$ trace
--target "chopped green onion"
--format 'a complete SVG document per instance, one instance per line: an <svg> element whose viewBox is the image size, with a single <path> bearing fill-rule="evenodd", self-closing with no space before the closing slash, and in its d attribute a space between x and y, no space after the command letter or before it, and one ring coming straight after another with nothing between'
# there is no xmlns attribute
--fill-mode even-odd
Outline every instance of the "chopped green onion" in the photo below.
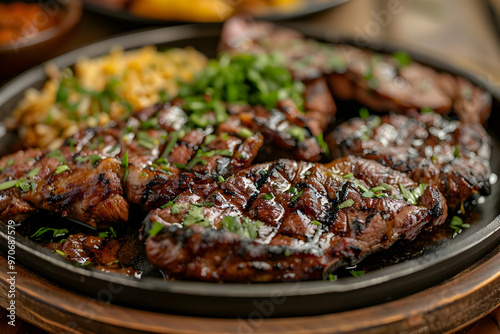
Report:
<svg viewBox="0 0 500 334"><path fill-rule="evenodd" d="M292 202L294 202L298 200L303 193L303 190L302 190L296 194L292 199Z"/></svg>
<svg viewBox="0 0 500 334"><path fill-rule="evenodd" d="M124 183L128 179L129 171L129 163L128 154L128 150L124 153L122 161L122 167L126 168L125 169L125 172L123 180Z"/></svg>
<svg viewBox="0 0 500 334"><path fill-rule="evenodd" d="M344 175L341 177L344 179L350 179L354 178L354 174L353 173L349 173Z"/></svg>
<svg viewBox="0 0 500 334"><path fill-rule="evenodd" d="M55 174L57 175L63 173L63 172L68 170L70 169L68 165L60 165L56 167Z"/></svg>
<svg viewBox="0 0 500 334"><path fill-rule="evenodd" d="M163 230L164 227L165 226L158 222L154 222L152 227L151 228L148 233L151 236L155 236L162 230Z"/></svg>
<svg viewBox="0 0 500 334"><path fill-rule="evenodd" d="M323 133L320 133L320 134L316 136L317 141L319 145L322 150L323 153L328 156L329 154L329 148L328 144L324 141Z"/></svg>
<svg viewBox="0 0 500 334"><path fill-rule="evenodd" d="M345 201L338 206L338 209L342 209L350 207L352 207L354 204L355 203L353 199L349 199Z"/></svg>
<svg viewBox="0 0 500 334"><path fill-rule="evenodd" d="M274 195L272 193L269 193L265 194L261 197L265 200L270 200L274 199Z"/></svg>
<svg viewBox="0 0 500 334"><path fill-rule="evenodd" d="M367 108L366 107L362 107L361 109L360 107L359 114L360 118L365 120L369 118L370 114Z"/></svg>
<svg viewBox="0 0 500 334"><path fill-rule="evenodd" d="M460 150L459 145L455 145L454 150L454 157L456 158L460 158Z"/></svg>
<svg viewBox="0 0 500 334"><path fill-rule="evenodd" d="M330 281L336 281L338 279L337 275L329 274L328 278L329 278Z"/></svg>
<svg viewBox="0 0 500 334"><path fill-rule="evenodd" d="M393 58L397 61L398 65L397 67L400 69L409 66L411 63L411 58L407 53L402 51L398 51L393 54Z"/></svg>
<svg viewBox="0 0 500 334"><path fill-rule="evenodd" d="M14 159L11 159L7 161L6 166L9 167L13 165L14 165L15 161Z"/></svg>
<svg viewBox="0 0 500 334"><path fill-rule="evenodd" d="M245 138L247 138L251 137L254 133L250 130L247 128L243 128L238 132L238 136Z"/></svg>
<svg viewBox="0 0 500 334"><path fill-rule="evenodd" d="M321 226L321 223L319 222L320 221L314 220L310 222L313 224L319 226Z"/></svg>
<svg viewBox="0 0 500 334"><path fill-rule="evenodd" d="M64 252L59 250L55 250L56 253L63 257L66 257L66 253L64 253Z"/></svg>
<svg viewBox="0 0 500 334"><path fill-rule="evenodd" d="M59 149L54 151L53 151L47 154L47 157L51 157L55 158L61 163L65 163L66 161L66 160L63 156L60 150Z"/></svg>
<svg viewBox="0 0 500 334"><path fill-rule="evenodd" d="M363 276L365 273L366 272L362 270L360 271L355 271L351 270L350 273L352 276L357 277Z"/></svg>
<svg viewBox="0 0 500 334"><path fill-rule="evenodd" d="M288 129L287 130L288 133L295 139L299 142L303 142L305 140L306 134L305 129L297 126L293 126Z"/></svg>
<svg viewBox="0 0 500 334"><path fill-rule="evenodd" d="M204 215L203 208L195 205L191 205L183 221L184 226L190 226L194 224L199 225L205 226L207 227L211 225L209 221L205 219Z"/></svg>
<svg viewBox="0 0 500 334"><path fill-rule="evenodd" d="M39 166L35 168L26 174L26 175L28 178L32 178L38 175L41 169L41 167Z"/></svg>

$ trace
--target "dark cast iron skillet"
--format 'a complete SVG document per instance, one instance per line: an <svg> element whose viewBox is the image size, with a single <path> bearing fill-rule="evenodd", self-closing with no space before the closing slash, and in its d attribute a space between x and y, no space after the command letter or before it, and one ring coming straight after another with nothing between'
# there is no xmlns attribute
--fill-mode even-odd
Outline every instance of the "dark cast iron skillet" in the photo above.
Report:
<svg viewBox="0 0 500 334"><path fill-rule="evenodd" d="M398 263L388 265L384 259L397 257L414 243L396 245L391 249L371 256L365 260L378 270L368 271L363 277L346 277L334 282L326 281L313 281L293 283L272 283L244 284L230 283L220 284L186 281L167 281L146 273L141 280L115 274L105 273L92 268L77 267L55 254L18 234L16 246L16 261L56 283L81 292L99 300L121 304L137 308L180 314L219 317L278 317L314 315L348 310L381 303L406 296L444 281L477 261L500 243L500 185L495 183L485 203L474 207L481 217L472 226L456 237L427 243L424 249ZM215 57L220 29L219 25L193 25L163 28L132 33L93 44L53 59L52 62L61 68L74 64L79 56L95 57L105 54L115 45L120 45L125 49L132 49L147 45L157 45L159 49L192 45L210 57ZM407 50L413 59L440 70L463 76L490 92L494 97L493 112L487 127L493 140L491 167L494 173L500 174L500 133L491 131L500 125L500 95L486 82L479 77L417 52ZM0 89L0 121L6 117L22 97L24 90L30 87L40 88L46 79L43 64L26 72ZM319 40L353 44L352 40L338 36L318 33L319 29L295 24L289 26ZM14 135L7 133L0 137L0 154L5 154L16 139ZM371 43L363 46L382 52L392 52L401 48L385 43ZM6 250L7 229L5 224L0 224L1 249ZM339 105L340 114L343 107Z"/></svg>

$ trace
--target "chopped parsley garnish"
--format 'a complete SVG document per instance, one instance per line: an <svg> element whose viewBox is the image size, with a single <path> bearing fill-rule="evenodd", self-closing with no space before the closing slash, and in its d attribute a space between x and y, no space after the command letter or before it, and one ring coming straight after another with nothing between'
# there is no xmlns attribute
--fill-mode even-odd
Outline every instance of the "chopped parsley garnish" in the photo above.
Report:
<svg viewBox="0 0 500 334"><path fill-rule="evenodd" d="M266 193L268 194L265 194L261 197L265 200L270 200L274 199L275 196L271 193Z"/></svg>
<svg viewBox="0 0 500 334"><path fill-rule="evenodd" d="M243 237L254 239L258 237L258 229L264 224L259 221L251 221L248 217L230 216L226 216L222 219L221 224L222 228L223 228Z"/></svg>
<svg viewBox="0 0 500 334"><path fill-rule="evenodd" d="M350 207L352 207L354 204L355 203L353 199L349 199L345 201L338 206L338 209L342 209Z"/></svg>
<svg viewBox="0 0 500 334"><path fill-rule="evenodd" d="M356 271L353 270L349 271L352 276L357 277L363 276L365 273L366 272L362 270L360 271Z"/></svg>
<svg viewBox="0 0 500 334"><path fill-rule="evenodd" d="M154 222L153 225L148 232L149 235L152 236L156 236L164 227L165 226L158 222Z"/></svg>
<svg viewBox="0 0 500 334"><path fill-rule="evenodd" d="M230 104L243 102L252 105L262 105L268 109L274 109L278 102L287 99L292 99L299 110L303 109L304 101L302 95L305 86L299 81L295 81L288 70L282 66L282 62L274 55L261 54L257 55L247 54L232 55L224 54L217 59L211 61L205 70L200 73L192 83L182 83L179 89L179 96L185 101L183 108L197 117L189 117L194 124L202 122L199 126L209 124L201 117L204 112L214 111L216 122L219 123L227 118L227 113L221 101L225 101ZM211 98L208 102L202 97L206 96Z"/></svg>
<svg viewBox="0 0 500 334"><path fill-rule="evenodd" d="M124 153L122 161L122 167L126 168L125 169L125 172L123 180L124 183L128 179L129 171L129 163L128 154L128 150Z"/></svg>
<svg viewBox="0 0 500 334"><path fill-rule="evenodd" d="M198 225L206 226L207 227L211 225L209 221L204 217L203 207L201 206L191 205L183 221L184 226L190 226L195 224Z"/></svg>
<svg viewBox="0 0 500 334"><path fill-rule="evenodd" d="M70 169L68 165L60 165L56 167L55 174L57 175L63 173L63 172L68 170Z"/></svg>

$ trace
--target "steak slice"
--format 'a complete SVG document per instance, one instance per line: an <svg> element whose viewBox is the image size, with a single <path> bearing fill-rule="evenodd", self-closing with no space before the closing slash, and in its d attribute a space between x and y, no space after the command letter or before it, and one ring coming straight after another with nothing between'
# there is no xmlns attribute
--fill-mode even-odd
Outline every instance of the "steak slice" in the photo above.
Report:
<svg viewBox="0 0 500 334"><path fill-rule="evenodd" d="M194 187L180 194L176 200L150 213L144 223L144 235L149 235L146 241L146 250L150 261L161 269L168 277L207 281L248 282L315 280L324 278L341 266L356 264L371 253L388 248L398 239L413 240L425 224L439 225L447 218L446 200L435 186L419 185L405 175L372 161L350 156L325 165L283 159L276 162L255 165L236 174L224 182Z"/></svg>
<svg viewBox="0 0 500 334"><path fill-rule="evenodd" d="M225 52L238 53L269 53L278 52L284 57L287 67L296 79L307 80L326 77L334 97L343 100L355 100L375 111L390 111L404 114L409 109L421 110L429 107L442 114L453 112L464 122L486 122L491 111L492 100L491 95L464 78L440 72L411 60L405 53L392 55L378 54L369 50L347 45L337 45L321 43L306 38L301 34L293 30L281 27L265 22L256 22L248 18L236 17L226 21L221 34L220 49Z"/></svg>
<svg viewBox="0 0 500 334"><path fill-rule="evenodd" d="M417 182L431 184L437 186L446 198L450 209L456 209L473 194L489 195L490 191L489 175L490 139L483 127L477 123L462 123L445 119L437 113L420 114L412 111L409 116L391 114L383 117L373 116L366 119L355 118L343 123L334 130L329 140L333 147L334 155L341 156L350 154L377 161L392 168L404 173Z"/></svg>

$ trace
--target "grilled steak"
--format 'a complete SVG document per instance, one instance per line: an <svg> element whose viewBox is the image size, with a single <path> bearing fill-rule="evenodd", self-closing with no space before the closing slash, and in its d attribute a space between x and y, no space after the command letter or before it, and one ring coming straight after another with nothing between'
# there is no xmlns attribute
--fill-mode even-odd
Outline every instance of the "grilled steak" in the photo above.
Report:
<svg viewBox="0 0 500 334"><path fill-rule="evenodd" d="M355 118L343 123L334 130L330 143L335 147L333 151L336 156L351 154L380 162L397 170L408 174L410 178L418 182L431 184L437 186L446 198L450 209L456 209L473 194L487 195L490 191L489 175L490 139L483 127L477 123L466 124L454 121L448 121L437 113L422 114L412 112L409 117L401 115L392 114L384 117L373 116L366 119Z"/></svg>
<svg viewBox="0 0 500 334"><path fill-rule="evenodd" d="M403 174L375 162L353 157L347 157L325 165L287 160L255 165L236 174L224 182L195 187L180 194L176 200L150 213L145 222L145 232L150 234L145 245L150 260L170 277L208 281L285 281L321 279L341 266L357 263L371 253L388 247L400 238L412 240L427 223L437 225L443 223L447 215L446 201L436 187L419 185ZM164 227L157 235L158 227Z"/></svg>
<svg viewBox="0 0 500 334"><path fill-rule="evenodd" d="M283 55L289 69L297 79L306 80L324 77L328 80L334 97L344 100L355 99L373 110L403 113L410 109L422 110L428 107L442 114L453 112L464 122L486 122L491 110L491 95L480 88L473 85L466 79L437 71L413 61L404 53L389 55L377 54L371 51L347 45L329 45L306 39L298 32L263 22L255 22L251 20L238 17L226 22L221 35L220 49L234 53L269 53L278 52Z"/></svg>

